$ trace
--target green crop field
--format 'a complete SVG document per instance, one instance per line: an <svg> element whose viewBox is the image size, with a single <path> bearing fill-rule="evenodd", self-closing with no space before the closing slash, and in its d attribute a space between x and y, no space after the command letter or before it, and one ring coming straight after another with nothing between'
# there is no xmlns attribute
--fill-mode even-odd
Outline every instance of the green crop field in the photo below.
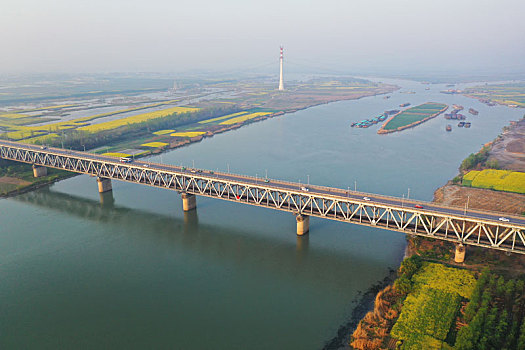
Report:
<svg viewBox="0 0 525 350"><path fill-rule="evenodd" d="M418 122L435 114L439 112L448 105L437 103L433 103L429 102L424 104L412 107L402 112L395 116L383 126L383 129L388 131L393 130Z"/></svg>
<svg viewBox="0 0 525 350"><path fill-rule="evenodd" d="M491 189L501 191L520 193L525 194L525 173L506 170L485 169L481 171L471 171L463 177L462 184L465 186Z"/></svg>
<svg viewBox="0 0 525 350"><path fill-rule="evenodd" d="M512 83L510 84L504 84L490 85L478 86L466 89L463 93L481 99L491 100L504 105L515 105L525 107L525 83Z"/></svg>
<svg viewBox="0 0 525 350"><path fill-rule="evenodd" d="M414 284L413 290L406 298L399 318L394 325L391 332L392 336L403 341L402 349L439 349L447 347L445 340L454 322L462 300L470 298L474 289L476 281L472 273L467 271L427 262L412 278Z"/></svg>

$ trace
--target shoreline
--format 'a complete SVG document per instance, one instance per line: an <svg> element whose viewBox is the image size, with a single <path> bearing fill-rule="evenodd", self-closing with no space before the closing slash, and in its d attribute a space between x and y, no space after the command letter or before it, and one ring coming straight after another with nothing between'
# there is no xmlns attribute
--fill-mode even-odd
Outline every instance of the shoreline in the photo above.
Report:
<svg viewBox="0 0 525 350"><path fill-rule="evenodd" d="M493 251L485 252L483 248L469 245L470 257L470 262L455 263L454 258L454 246L447 242L410 235L406 235L406 245L403 260L414 256L418 256L426 261L456 268L479 272L490 263L491 270L510 275L525 273L525 256L514 257ZM456 206L466 202L466 200L478 197L479 203L476 207L476 201L472 202L472 211L479 210L488 210L500 212L509 215L525 215L525 201L519 205L520 198L525 199L525 195L515 193L499 191L495 193L492 189L467 187L454 184L450 179L447 183L435 189L431 203L443 203ZM355 327L349 331L348 338L352 338L363 318ZM384 339L392 339L390 329ZM386 291L389 286L385 286L377 295ZM511 124L513 128L517 128L519 123ZM372 305L368 311L373 311L376 305ZM393 287L397 278L395 278L390 285ZM351 345L347 344L349 349L354 349ZM495 143L491 141L491 146ZM444 250L447 254L443 255Z"/></svg>
<svg viewBox="0 0 525 350"><path fill-rule="evenodd" d="M158 151L154 150L143 156L139 156L135 158L144 158L149 156L158 155L169 151L188 146L194 143L200 142L204 139L213 137L215 135L238 129L244 126L271 118L282 116L310 108L337 102L357 100L368 97L379 96L392 93L392 92L401 89L399 87L391 91L378 93L376 94L360 96L356 98L343 98L332 101L325 101L302 107L285 111L281 111L258 117L235 124L213 131L207 131L206 134L201 135L181 141L170 143L169 146L164 149ZM6 193L0 194L0 199L5 199L10 198L47 186L51 185L59 181L74 177L83 174L77 173L70 173L51 180L30 184L21 188L10 191ZM26 165L30 163L22 163Z"/></svg>
<svg viewBox="0 0 525 350"><path fill-rule="evenodd" d="M352 349L349 345L352 333L366 314L373 308L376 295L394 282L396 278L397 270L389 268L388 274L383 279L378 281L367 289L364 293L361 290L350 303L350 305L355 305L350 316L348 317L347 321L340 326L337 331L337 335L326 342L322 348L322 350Z"/></svg>

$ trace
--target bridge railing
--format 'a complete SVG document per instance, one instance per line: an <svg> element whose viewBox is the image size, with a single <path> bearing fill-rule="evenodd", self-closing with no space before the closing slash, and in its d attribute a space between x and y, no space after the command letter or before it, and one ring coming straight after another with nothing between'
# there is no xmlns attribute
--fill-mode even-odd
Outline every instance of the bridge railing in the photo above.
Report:
<svg viewBox="0 0 525 350"><path fill-rule="evenodd" d="M443 209L453 209L459 212L452 215L468 218L473 217L460 212L465 209L461 206L446 206L436 203L424 201L377 194L358 191L348 190L319 185L307 184L275 179L271 179L271 183L263 183L259 184L264 187L272 187L272 182L275 184L281 184L293 188L297 188L298 193L308 194L301 190L301 187L307 187L311 190L316 190L323 191L335 197L343 198L350 195L354 196L365 197L371 196L383 199L388 199L397 202L389 205L401 207L404 210L408 209L415 210L409 206L404 207L404 202L408 205L413 205L417 204L422 205L431 206ZM61 156L79 158L89 158L96 161L110 162L122 166L133 166L133 164L121 163L115 158L100 155L93 153L79 151L65 150L65 154L61 153L63 149L57 149L61 152L54 152L54 148L46 149L33 149L33 145L27 145L31 147L24 147L26 145L17 143L17 145L5 145L8 147L20 147L30 151L44 153L49 153ZM191 174L190 176L197 176L207 178L215 178L220 180L220 176L232 176L241 179L245 179L253 182L259 179L264 182L265 177L255 177L237 173L217 171L212 174L207 170L202 169L204 173ZM475 209L467 209L468 214L490 215L495 216L500 215L509 218L523 220L525 217L496 211L487 211ZM173 171L178 172L182 172L179 166L171 164L160 163L140 160L142 162L152 165L174 167ZM444 213L432 208L422 208L426 211L440 214ZM290 190L288 189L280 189L276 186L276 190ZM103 156L104 160L96 159ZM356 198L349 198L349 200L356 200ZM377 203L381 205L386 205L383 203ZM192 169L192 167L187 167L187 169ZM236 181L224 179L227 181Z"/></svg>
<svg viewBox="0 0 525 350"><path fill-rule="evenodd" d="M473 218L467 214L473 213L483 215L501 216L521 220L525 219L525 217L498 211L487 211L471 208L467 208L466 215L462 212L465 208L461 206L445 206L438 203L420 200L404 198L387 195L364 192L338 188L312 184L300 183L277 179L273 179L269 178L270 183L263 183L265 177L256 177L243 174L229 172L215 171L211 175L207 169L199 169L206 172L198 175L205 177L218 178L222 175L225 176L233 176L241 179L245 179L254 181L257 180L262 182L257 184L266 187L271 187L272 183L282 184L292 187L296 187L298 192L304 193L300 187L306 187L310 190L318 190L328 192L328 194L342 198L349 195L358 196L362 198L370 196L378 197L404 203L405 207L396 203L391 205L398 206L404 209L408 209L417 210L417 208L409 207L418 204L423 206L428 205L439 208L446 209L453 209L461 212L453 215L468 218ZM441 214L443 213L433 208L424 208L425 211ZM163 166L179 166L170 164L147 162L151 164L157 164ZM185 168L192 169L190 166ZM354 200L356 198L348 198Z"/></svg>

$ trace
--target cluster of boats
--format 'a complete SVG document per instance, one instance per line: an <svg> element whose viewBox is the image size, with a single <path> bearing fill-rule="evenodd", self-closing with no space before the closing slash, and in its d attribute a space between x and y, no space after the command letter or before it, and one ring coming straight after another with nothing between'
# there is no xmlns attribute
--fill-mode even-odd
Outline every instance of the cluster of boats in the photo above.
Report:
<svg viewBox="0 0 525 350"><path fill-rule="evenodd" d="M445 115L445 119L450 120L461 120L458 124L457 126L459 127L470 128L472 123L461 121L466 119L465 115L459 113L460 111L464 109L464 107L459 105L453 105L453 109L450 113L446 113ZM480 113L471 107L468 112L473 115L477 115ZM452 127L449 123L446 127L446 131L452 131Z"/></svg>
<svg viewBox="0 0 525 350"><path fill-rule="evenodd" d="M369 119L362 120L358 122L351 123L351 127L366 128L367 128L373 125L386 120L389 116L396 114L400 112L400 110L395 109L393 110L388 110L386 111L382 114L376 117Z"/></svg>
<svg viewBox="0 0 525 350"><path fill-rule="evenodd" d="M383 121L386 120L387 116L384 114L383 114L376 117L369 119L362 120L358 122L355 122L351 124L351 127L366 128Z"/></svg>

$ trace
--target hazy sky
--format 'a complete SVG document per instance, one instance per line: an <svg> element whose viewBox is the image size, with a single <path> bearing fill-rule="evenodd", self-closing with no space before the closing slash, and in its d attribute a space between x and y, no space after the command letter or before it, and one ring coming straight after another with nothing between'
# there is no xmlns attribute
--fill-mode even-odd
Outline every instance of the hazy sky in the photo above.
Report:
<svg viewBox="0 0 525 350"><path fill-rule="evenodd" d="M140 0L0 0L0 72L54 72L181 71L193 69L248 69L267 66L278 59L279 44L284 44L287 66L311 66L344 69L354 72L359 69L398 70L419 69L438 71L465 69L494 69L500 66L507 70L524 71L525 4L524 0L304 0Z"/></svg>

